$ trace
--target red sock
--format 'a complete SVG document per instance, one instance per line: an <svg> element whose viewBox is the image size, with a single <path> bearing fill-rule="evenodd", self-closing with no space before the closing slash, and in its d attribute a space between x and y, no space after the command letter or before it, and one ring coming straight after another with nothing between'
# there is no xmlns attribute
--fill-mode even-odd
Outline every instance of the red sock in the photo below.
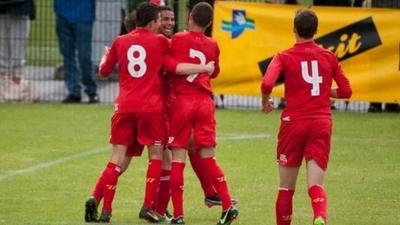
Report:
<svg viewBox="0 0 400 225"><path fill-rule="evenodd" d="M315 185L311 187L310 187L308 191L308 193L310 197L313 210L314 214L314 219L320 216L326 220L327 216L327 197L325 191L323 187L319 185Z"/></svg>
<svg viewBox="0 0 400 225"><path fill-rule="evenodd" d="M171 171L169 170L162 170L160 180L158 194L158 198L155 205L156 205L156 210L160 215L164 215L166 212L168 204L170 197L170 175Z"/></svg>
<svg viewBox="0 0 400 225"><path fill-rule="evenodd" d="M157 192L159 186L159 182L161 174L161 170L162 160L160 159L151 159L149 162L146 177L146 182L145 193L144 204L143 204L146 208L151 209L152 207L153 202L156 200Z"/></svg>
<svg viewBox="0 0 400 225"><path fill-rule="evenodd" d="M112 203L116 190L118 179L120 175L121 171L121 167L111 162L109 162L103 174L101 179L104 179L104 194L103 211L107 211L111 213L112 209Z"/></svg>
<svg viewBox="0 0 400 225"><path fill-rule="evenodd" d="M98 204L99 204L103 197L104 193L105 182L106 182L104 173L105 174L107 170L107 166L103 171L99 178L98 179L96 184L92 192L92 195L95 199Z"/></svg>
<svg viewBox="0 0 400 225"><path fill-rule="evenodd" d="M183 162L178 162L172 161L171 170L170 191L174 210L173 214L174 218L185 215L183 213L183 199L184 177L184 171L185 163Z"/></svg>
<svg viewBox="0 0 400 225"><path fill-rule="evenodd" d="M223 211L227 210L231 205L231 198L229 193L228 186L225 175L224 174L222 170L216 161L215 157L211 157L209 158L203 158L202 160L203 164L206 169L206 173L208 174L208 178L212 183L221 199L222 203L222 207Z"/></svg>
<svg viewBox="0 0 400 225"><path fill-rule="evenodd" d="M216 191L213 186L209 179L207 179L207 175L203 165L202 164L201 158L199 153L195 152L195 153L188 153L191 164L191 165L198 178L200 182L205 196L207 197L211 197L215 195L216 193Z"/></svg>
<svg viewBox="0 0 400 225"><path fill-rule="evenodd" d="M286 188L280 188L278 194L275 206L276 210L276 224L279 225L290 225L292 218L292 211L294 190L284 189Z"/></svg>

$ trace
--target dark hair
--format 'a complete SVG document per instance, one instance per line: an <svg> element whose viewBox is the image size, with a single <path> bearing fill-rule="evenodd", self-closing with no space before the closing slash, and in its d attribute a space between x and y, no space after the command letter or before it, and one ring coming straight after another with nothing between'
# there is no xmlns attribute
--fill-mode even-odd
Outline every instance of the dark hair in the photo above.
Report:
<svg viewBox="0 0 400 225"><path fill-rule="evenodd" d="M143 2L137 7L136 14L136 25L139 27L143 27L150 23L150 22L158 19L159 17L159 12L158 5L151 3L147 2Z"/></svg>
<svg viewBox="0 0 400 225"><path fill-rule="evenodd" d="M297 33L300 37L308 39L313 37L317 30L318 24L318 19L316 15L312 10L308 9L301 9L296 12L296 14L294 20L294 26L297 32Z"/></svg>
<svg viewBox="0 0 400 225"><path fill-rule="evenodd" d="M171 7L165 5L161 5L159 6L158 7L160 12L163 11L173 11Z"/></svg>
<svg viewBox="0 0 400 225"><path fill-rule="evenodd" d="M211 23L213 16L213 10L212 6L208 3L204 2L199 2L201 3L197 3L193 8L191 13L192 13L193 22L197 25L201 27L207 27Z"/></svg>
<svg viewBox="0 0 400 225"><path fill-rule="evenodd" d="M129 32L136 28L136 11L134 10L128 14L124 19L124 23L123 21L126 31Z"/></svg>

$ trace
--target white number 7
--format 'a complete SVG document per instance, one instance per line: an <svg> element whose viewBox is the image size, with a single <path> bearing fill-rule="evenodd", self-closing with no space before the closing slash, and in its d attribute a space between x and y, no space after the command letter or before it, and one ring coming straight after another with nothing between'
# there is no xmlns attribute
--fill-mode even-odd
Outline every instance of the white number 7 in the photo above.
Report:
<svg viewBox="0 0 400 225"><path fill-rule="evenodd" d="M308 70L308 65L307 61L303 61L301 62L302 78L308 83L312 84L311 95L312 96L319 96L320 94L320 88L319 84L323 83L322 82L322 78L323 77L319 76L318 66L318 62L316 60L312 60L311 63L311 68L312 74L310 77Z"/></svg>
<svg viewBox="0 0 400 225"><path fill-rule="evenodd" d="M189 56L191 58L198 58L200 61L200 65L205 65L206 61L206 57L205 57L204 53L203 53L200 51L194 49L190 49ZM193 82L193 80L199 75L197 74L193 74L189 75L186 79L187 81L192 82Z"/></svg>

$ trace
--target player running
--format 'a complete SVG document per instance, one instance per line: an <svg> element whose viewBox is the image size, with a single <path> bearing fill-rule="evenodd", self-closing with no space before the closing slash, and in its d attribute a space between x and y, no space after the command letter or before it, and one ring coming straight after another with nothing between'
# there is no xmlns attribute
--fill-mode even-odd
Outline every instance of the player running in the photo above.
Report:
<svg viewBox="0 0 400 225"><path fill-rule="evenodd" d="M318 19L315 13L307 8L297 11L294 20L294 30L296 41L294 46L277 54L273 59L266 72L262 82L262 112L269 113L272 109L272 103L270 99L270 93L280 74L284 76L286 107L282 113L280 130L278 135L277 154L277 161L279 165L279 173L280 181L276 204L276 225L290 225L292 218L292 199L294 194L298 173L304 157L307 165L307 178L308 192L314 214L313 225L327 225L327 198L323 183L325 173L328 166L332 128L330 101L330 97L339 98L350 98L352 93L348 79L346 78L336 57L333 53L319 46L312 40L317 30ZM331 88L333 80L339 88Z"/></svg>

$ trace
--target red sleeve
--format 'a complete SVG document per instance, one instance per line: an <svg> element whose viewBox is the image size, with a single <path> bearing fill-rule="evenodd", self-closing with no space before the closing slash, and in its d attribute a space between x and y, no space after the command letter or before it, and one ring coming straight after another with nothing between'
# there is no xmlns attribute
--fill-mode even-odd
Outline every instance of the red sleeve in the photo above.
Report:
<svg viewBox="0 0 400 225"><path fill-rule="evenodd" d="M269 65L264 75L261 87L261 90L263 94L268 95L272 92L272 89L274 86L281 73L283 68L280 54L278 53L273 59Z"/></svg>
<svg viewBox="0 0 400 225"><path fill-rule="evenodd" d="M175 73L178 63L173 57L172 54L172 47L171 47L174 42L174 37L169 43L168 39L164 38L165 40L162 39L161 41L162 49L164 49L164 55L163 66L167 71L171 73Z"/></svg>
<svg viewBox="0 0 400 225"><path fill-rule="evenodd" d="M217 77L220 72L219 59L220 51L218 46L216 43L216 52L215 67L213 74L212 73L210 77L213 78Z"/></svg>
<svg viewBox="0 0 400 225"><path fill-rule="evenodd" d="M335 56L335 62L336 68L334 71L333 78L338 87L337 90L337 97L340 98L350 98L352 94L352 92L349 81L344 74L341 66Z"/></svg>
<svg viewBox="0 0 400 225"><path fill-rule="evenodd" d="M117 52L116 53L117 45L117 40L116 38L113 42L109 51L102 59L99 66L99 75L103 77L110 75L118 61Z"/></svg>

